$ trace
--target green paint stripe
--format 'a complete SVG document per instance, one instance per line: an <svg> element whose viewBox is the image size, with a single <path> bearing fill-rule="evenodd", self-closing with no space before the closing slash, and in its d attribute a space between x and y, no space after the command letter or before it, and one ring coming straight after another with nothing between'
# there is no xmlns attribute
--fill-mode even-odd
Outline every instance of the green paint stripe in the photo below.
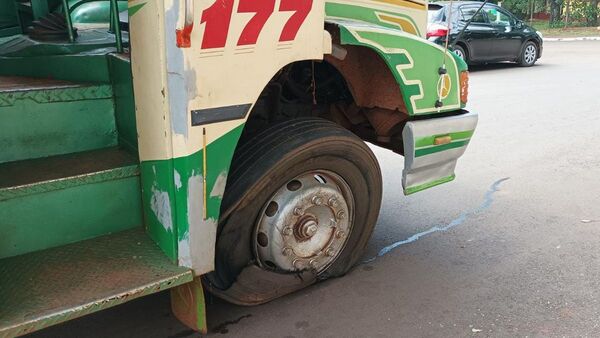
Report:
<svg viewBox="0 0 600 338"><path fill-rule="evenodd" d="M435 138L446 136L450 136L452 140L458 140L471 138L475 130L469 130L467 131L455 132L451 133L435 135L417 138L415 142L415 148L420 148L434 145Z"/></svg>
<svg viewBox="0 0 600 338"><path fill-rule="evenodd" d="M130 17L137 13L142 7L146 5L146 3L143 3L139 4L132 6L128 8L128 14Z"/></svg>
<svg viewBox="0 0 600 338"><path fill-rule="evenodd" d="M139 165L131 165L129 166L121 167L102 171L91 174L87 174L59 179L50 181L45 181L37 183L20 186L4 188L0 189L0 201L36 194L49 192L51 191L65 189L83 185L97 183L125 178L139 175Z"/></svg>
<svg viewBox="0 0 600 338"><path fill-rule="evenodd" d="M429 188L445 183L449 182L455 179L455 175L453 173L453 175L441 178L427 183L416 186L405 188L404 191L405 195L409 195Z"/></svg>
<svg viewBox="0 0 600 338"><path fill-rule="evenodd" d="M462 141L458 141L438 146L426 148L419 149L415 150L415 157L419 157L451 149L458 148L465 146L469 143L469 140L464 140Z"/></svg>

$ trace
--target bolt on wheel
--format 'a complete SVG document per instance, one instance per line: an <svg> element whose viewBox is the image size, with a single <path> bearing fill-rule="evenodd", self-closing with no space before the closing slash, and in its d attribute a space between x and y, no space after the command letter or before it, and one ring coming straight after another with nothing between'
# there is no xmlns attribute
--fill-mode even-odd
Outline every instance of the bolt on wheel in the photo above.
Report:
<svg viewBox="0 0 600 338"><path fill-rule="evenodd" d="M330 171L321 170L304 173L294 178L277 190L262 209L255 228L253 248L259 265L266 269L291 272L311 269L318 273L324 270L334 262L345 246L352 229L354 210L354 198L348 184L338 175Z"/></svg>

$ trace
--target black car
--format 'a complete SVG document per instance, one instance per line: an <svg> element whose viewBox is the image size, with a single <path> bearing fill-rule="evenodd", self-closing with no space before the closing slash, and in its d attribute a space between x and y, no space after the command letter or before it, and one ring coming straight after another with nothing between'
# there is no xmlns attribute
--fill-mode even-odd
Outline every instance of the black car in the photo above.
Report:
<svg viewBox="0 0 600 338"><path fill-rule="evenodd" d="M468 63L484 63L504 61L511 61L516 62L523 66L531 66L542 56L543 42L542 35L506 10L494 4L485 4L479 12L482 2L472 1L458 1L452 2L452 9L449 2L443 2L429 3L428 29L427 38L431 41L444 46L448 35L448 44L454 51L458 55ZM459 34L465 26L467 26L463 34L459 38ZM448 34L448 22L450 22L450 31Z"/></svg>

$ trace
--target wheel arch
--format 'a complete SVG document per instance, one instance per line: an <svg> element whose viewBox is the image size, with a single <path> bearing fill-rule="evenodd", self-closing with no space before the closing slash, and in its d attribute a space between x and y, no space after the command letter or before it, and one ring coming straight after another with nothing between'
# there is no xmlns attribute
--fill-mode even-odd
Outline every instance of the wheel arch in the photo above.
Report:
<svg viewBox="0 0 600 338"><path fill-rule="evenodd" d="M464 41L462 40L459 41L455 44L463 48L467 55L466 54L467 60L471 54L470 45Z"/></svg>

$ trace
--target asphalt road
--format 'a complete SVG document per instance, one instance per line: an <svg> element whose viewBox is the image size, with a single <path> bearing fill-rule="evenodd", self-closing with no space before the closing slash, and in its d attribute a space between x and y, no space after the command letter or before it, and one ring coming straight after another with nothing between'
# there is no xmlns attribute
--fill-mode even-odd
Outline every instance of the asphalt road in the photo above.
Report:
<svg viewBox="0 0 600 338"><path fill-rule="evenodd" d="M600 42L548 42L542 59L533 68L521 68L508 64L472 67L469 110L480 112L480 122L472 143L457 168L457 178L454 182L408 197L401 194L402 158L382 149L375 149L384 173L384 202L376 229L364 259L373 258L384 248L400 241L407 242L370 262L360 265L343 278L330 280L262 306L249 308L233 306L212 298L208 308L211 337L458 337L479 336L505 337L600 336ZM197 337L170 314L168 294L161 293L43 331L35 337ZM436 226L447 230L414 237Z"/></svg>

